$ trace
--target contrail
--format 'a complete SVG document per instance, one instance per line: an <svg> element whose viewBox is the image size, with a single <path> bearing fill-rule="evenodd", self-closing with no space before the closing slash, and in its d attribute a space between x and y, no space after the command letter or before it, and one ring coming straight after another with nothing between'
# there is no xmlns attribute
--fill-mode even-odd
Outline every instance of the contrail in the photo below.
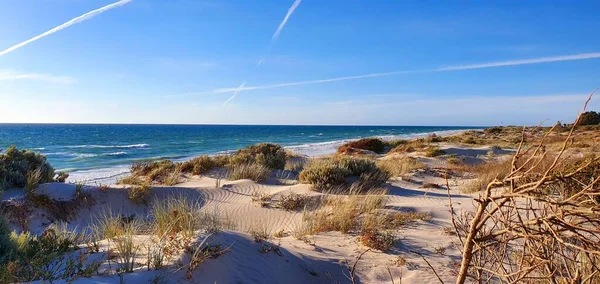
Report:
<svg viewBox="0 0 600 284"><path fill-rule="evenodd" d="M274 34L273 33L272 40L278 39L277 38L278 36L292 14L299 5L300 5L301 1L302 0L295 0L295 1L289 9L285 17L278 27Z"/></svg>
<svg viewBox="0 0 600 284"><path fill-rule="evenodd" d="M441 68L436 69L436 71L452 71L459 70L478 69L498 67L508 66L527 65L534 64L555 62L566 61L581 60L588 59L600 58L600 51L595 53L590 53L571 55L567 55L551 57L545 57L533 59L529 59L508 61L486 63L469 65L453 66Z"/></svg>
<svg viewBox="0 0 600 284"><path fill-rule="evenodd" d="M226 88L216 89L208 93L216 94L214 93L227 93L231 92L244 91L276 88L292 86L324 83L349 80L359 79L373 77L389 76L394 75L403 74L425 72L429 72L426 70L421 71L398 71L382 73L378 73L362 75L342 77L326 79L314 80L295 82L284 83L269 85L256 86L252 86L240 88Z"/></svg>
<svg viewBox="0 0 600 284"><path fill-rule="evenodd" d="M241 89L243 89L244 86L246 82L245 80L239 87L235 89L233 94L229 99L224 102L222 106L228 105L227 104L228 102L235 98L239 91L240 93Z"/></svg>
<svg viewBox="0 0 600 284"><path fill-rule="evenodd" d="M226 88L216 89L206 93L199 93L204 94L210 93L214 94L219 93L230 93L228 92L255 90L276 88L301 85L317 84L340 81L352 80L375 77L389 76L402 74L419 73L444 72L477 69L493 68L497 67L514 66L547 63L565 61L569 61L591 59L600 58L600 52L593 53L588 53L572 55L568 55L530 59L505 61L466 65L462 65L443 67L435 69L412 70L404 71L397 71L350 76L325 79L283 83L269 85L255 86L250 86L242 88Z"/></svg>
<svg viewBox="0 0 600 284"><path fill-rule="evenodd" d="M122 0L115 3L107 5L98 9L94 10L72 19L68 21L39 35L10 47L0 52L0 56L4 55L15 50L35 41L44 37L52 34L73 25L91 18L101 13L111 9L125 4L133 0Z"/></svg>
<svg viewBox="0 0 600 284"><path fill-rule="evenodd" d="M289 9L286 15L282 21L273 35L265 56L262 56L258 61L256 67L258 67L263 63L270 52L272 48L274 42L277 38L285 25L289 19L291 15L300 4L302 0L296 0ZM237 93L238 93L245 89L243 88L246 82L245 80L238 88L231 89L234 93L228 100L224 102L223 107L230 101L236 97Z"/></svg>

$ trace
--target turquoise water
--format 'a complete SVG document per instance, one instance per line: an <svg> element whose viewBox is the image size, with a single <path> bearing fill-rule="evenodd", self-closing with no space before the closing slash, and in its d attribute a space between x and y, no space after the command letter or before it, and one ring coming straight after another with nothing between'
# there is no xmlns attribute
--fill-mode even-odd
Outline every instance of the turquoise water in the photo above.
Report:
<svg viewBox="0 0 600 284"><path fill-rule="evenodd" d="M202 154L214 154L230 152L255 143L266 142L278 143L287 148L306 155L320 155L334 152L336 148L347 140L376 136L388 139L399 138L409 138L434 132L444 132L469 129L474 127L400 126L304 126L230 125L128 125L54 124L0 124L0 149L5 149L12 144L21 149L31 149L45 154L52 165L59 170L65 170L71 173L71 180L76 179L90 181L105 179L124 173L132 162L140 160L170 159L181 160Z"/></svg>

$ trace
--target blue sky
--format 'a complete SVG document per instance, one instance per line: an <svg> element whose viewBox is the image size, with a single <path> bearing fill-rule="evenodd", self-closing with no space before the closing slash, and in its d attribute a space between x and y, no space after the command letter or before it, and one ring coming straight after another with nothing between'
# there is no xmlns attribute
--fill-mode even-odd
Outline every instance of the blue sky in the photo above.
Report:
<svg viewBox="0 0 600 284"><path fill-rule="evenodd" d="M277 38L271 39L295 1L223 1L181 0L165 1L135 0L117 5L31 42L26 41L84 14L117 2L102 0L3 0L0 4L0 122L95 123L219 123L252 124L457 125L537 124L542 121L572 120L588 94L600 85L600 39L597 35L600 25L596 12L600 10L599 1L435 1L425 4L421 1L297 1L298 5L281 29ZM600 110L598 97L590 105L591 109ZM244 85L232 100L228 100L243 81Z"/></svg>

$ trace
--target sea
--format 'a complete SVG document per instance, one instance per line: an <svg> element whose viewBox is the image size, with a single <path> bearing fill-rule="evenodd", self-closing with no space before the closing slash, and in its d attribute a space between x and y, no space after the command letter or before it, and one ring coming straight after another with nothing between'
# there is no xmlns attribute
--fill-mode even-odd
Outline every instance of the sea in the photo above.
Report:
<svg viewBox="0 0 600 284"><path fill-rule="evenodd" d="M408 139L426 136L432 133L441 134L450 134L470 129L480 129L481 127L425 126L295 126L273 125L157 125L91 124L0 124L0 149L4 150L12 144L21 149L29 149L46 155L49 162L59 171L69 172L69 182L81 182L89 184L112 184L120 177L128 173L130 165L136 161L168 159L178 161L186 160L199 155L213 155L230 153L247 146L263 142L277 143L299 154L313 156L334 153L339 146L348 141L368 137L380 137L384 139Z"/></svg>

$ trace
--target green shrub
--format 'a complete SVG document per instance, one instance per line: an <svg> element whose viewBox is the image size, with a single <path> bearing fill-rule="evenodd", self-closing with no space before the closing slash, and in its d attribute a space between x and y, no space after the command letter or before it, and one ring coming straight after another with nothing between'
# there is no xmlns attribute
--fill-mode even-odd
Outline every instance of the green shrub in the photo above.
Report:
<svg viewBox="0 0 600 284"><path fill-rule="evenodd" d="M279 144L261 143L260 144L252 145L244 149L239 150L229 158L229 165L232 167L238 165L255 163L266 167L271 170L278 169L283 170L286 162L286 152Z"/></svg>
<svg viewBox="0 0 600 284"><path fill-rule="evenodd" d="M345 178L352 175L352 171L346 167L343 166L335 160L331 159L320 159L309 161L300 174L300 181L304 183L308 183L312 185L314 189L323 190L330 189L345 182Z"/></svg>
<svg viewBox="0 0 600 284"><path fill-rule="evenodd" d="M300 181L311 184L314 189L321 190L329 190L345 184L346 179L350 177L357 177L360 184L360 188L367 190L376 187L380 185L389 179L390 175L387 171L381 170L373 161L365 159L343 158L335 158L333 159L319 159L310 161L300 174Z"/></svg>
<svg viewBox="0 0 600 284"><path fill-rule="evenodd" d="M246 179L250 179L256 182L260 182L265 180L271 175L271 170L267 167L261 164L255 163L243 163L241 164L233 165L231 168L231 179L233 180Z"/></svg>
<svg viewBox="0 0 600 284"><path fill-rule="evenodd" d="M0 154L0 189L14 187L22 188L26 186L28 178L34 171L39 170L40 177L39 182L40 183L52 182L55 175L54 169L47 161L44 155L28 150L18 150L13 144L2 154Z"/></svg>
<svg viewBox="0 0 600 284"><path fill-rule="evenodd" d="M365 138L356 141L352 141L347 143L343 145L338 148L338 153L347 154L351 154L353 149L358 149L372 151L376 153L383 153L385 149L386 144L382 140L378 138Z"/></svg>

